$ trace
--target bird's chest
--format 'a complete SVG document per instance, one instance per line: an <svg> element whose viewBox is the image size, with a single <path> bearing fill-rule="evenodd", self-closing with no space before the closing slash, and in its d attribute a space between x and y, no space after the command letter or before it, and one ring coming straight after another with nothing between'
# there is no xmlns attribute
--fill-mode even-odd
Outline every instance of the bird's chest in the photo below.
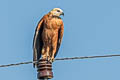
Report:
<svg viewBox="0 0 120 80"><path fill-rule="evenodd" d="M45 28L46 26L46 28L55 30L60 28L61 24L61 20L59 19L54 18L52 19L48 19L46 22Z"/></svg>

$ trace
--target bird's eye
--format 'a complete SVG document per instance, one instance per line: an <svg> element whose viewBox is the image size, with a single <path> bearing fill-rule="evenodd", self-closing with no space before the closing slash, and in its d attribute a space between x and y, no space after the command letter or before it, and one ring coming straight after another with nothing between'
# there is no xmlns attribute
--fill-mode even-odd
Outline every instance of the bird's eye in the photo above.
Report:
<svg viewBox="0 0 120 80"><path fill-rule="evenodd" d="M60 10L57 10L57 12L60 12Z"/></svg>

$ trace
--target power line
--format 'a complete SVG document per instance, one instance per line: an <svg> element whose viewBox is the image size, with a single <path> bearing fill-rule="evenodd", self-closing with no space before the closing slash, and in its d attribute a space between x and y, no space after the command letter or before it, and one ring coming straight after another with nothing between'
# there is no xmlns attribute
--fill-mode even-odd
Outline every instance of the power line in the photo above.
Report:
<svg viewBox="0 0 120 80"><path fill-rule="evenodd" d="M116 54L114 55L110 55L96 56L88 56L78 57L64 58L56 58L55 61L62 60L72 60L79 59L83 59L96 58L102 58L111 57L115 57L120 56L120 54ZM5 67L16 66L20 65L25 64L38 63L40 61L30 61L26 62L22 62L13 64L1 65L0 66L1 67Z"/></svg>

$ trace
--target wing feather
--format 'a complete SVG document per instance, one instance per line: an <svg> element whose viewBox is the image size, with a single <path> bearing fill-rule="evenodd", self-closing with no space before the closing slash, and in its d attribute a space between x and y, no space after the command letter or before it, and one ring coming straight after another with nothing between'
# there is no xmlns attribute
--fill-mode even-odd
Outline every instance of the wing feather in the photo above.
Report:
<svg viewBox="0 0 120 80"><path fill-rule="evenodd" d="M43 29L43 17L39 22L35 31L35 33L33 43L33 61L38 61L39 60L41 56L42 46L43 46L42 35L41 36ZM34 63L33 66L36 67L38 65Z"/></svg>
<svg viewBox="0 0 120 80"><path fill-rule="evenodd" d="M60 47L63 36L64 30L64 26L62 21L61 25L62 24L58 32L58 36L57 47L56 52L54 57L56 57L57 54Z"/></svg>

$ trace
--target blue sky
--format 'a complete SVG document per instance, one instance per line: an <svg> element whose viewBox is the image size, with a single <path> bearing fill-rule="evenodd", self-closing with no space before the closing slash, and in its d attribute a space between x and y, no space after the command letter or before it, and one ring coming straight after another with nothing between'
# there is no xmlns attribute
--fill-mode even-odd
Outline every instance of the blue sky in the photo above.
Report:
<svg viewBox="0 0 120 80"><path fill-rule="evenodd" d="M34 33L36 26L38 22L44 14L48 13L52 8L58 7L64 10L65 15L66 16L62 17L64 22L64 35L62 44L58 54L57 57L61 58L62 57L88 56L98 55L119 54L120 54L120 4L119 6L120 1L118 0L0 0L0 65L27 61L31 61L33 56L32 51L32 45ZM84 60L62 61L57 61L53 63L53 67L54 77L52 80L119 80L120 78L119 76L120 72L120 67L119 60L120 62L120 57L113 57L115 58L111 58L89 59ZM36 69L33 68L32 64L27 64L29 65L22 65L14 67L0 68L0 80L36 80Z"/></svg>

